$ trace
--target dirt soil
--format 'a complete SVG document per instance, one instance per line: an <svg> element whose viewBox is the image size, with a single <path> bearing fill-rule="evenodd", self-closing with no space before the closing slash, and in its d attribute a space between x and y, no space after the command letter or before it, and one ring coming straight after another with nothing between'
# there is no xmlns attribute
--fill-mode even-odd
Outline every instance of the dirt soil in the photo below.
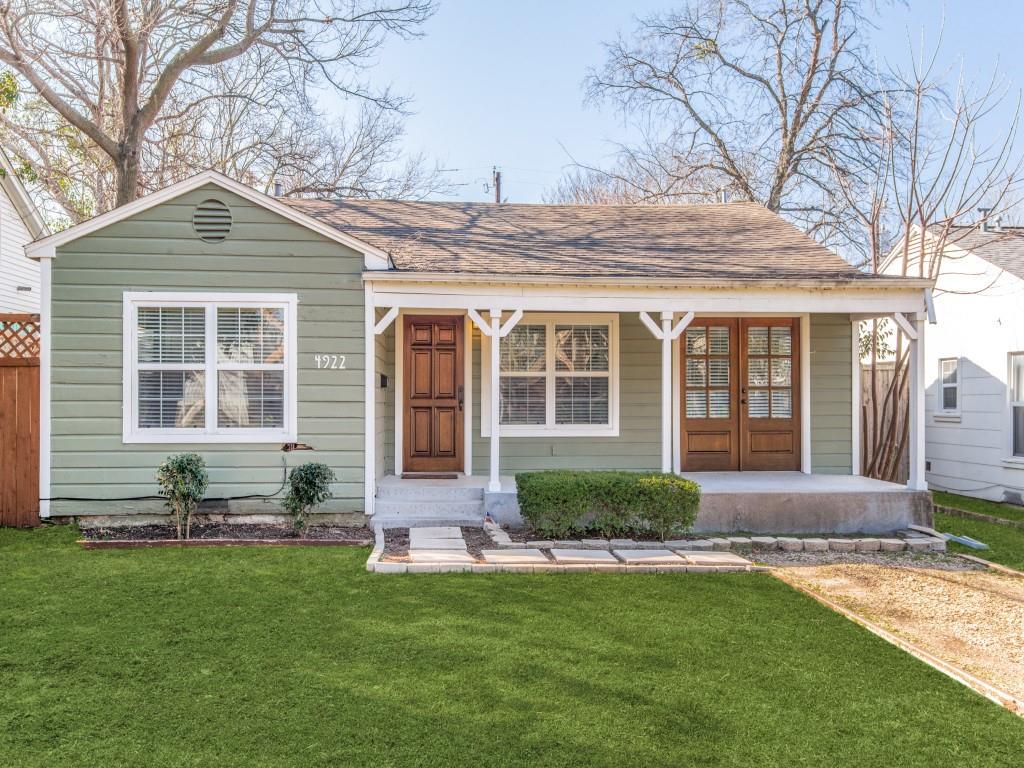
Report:
<svg viewBox="0 0 1024 768"><path fill-rule="evenodd" d="M233 539L240 540L263 539L288 539L299 538L299 534L290 526L266 524L198 523L191 525L191 539ZM83 528L81 532L84 538L91 540L163 540L176 538L176 528L172 525L154 524L148 525ZM372 541L375 534L367 527L312 526L307 530L306 539L355 539Z"/></svg>
<svg viewBox="0 0 1024 768"><path fill-rule="evenodd" d="M896 567L867 563L846 563L815 566L785 568L785 578L796 581L938 657L961 668L1017 698L1024 701L1024 579L990 570L955 570L927 567Z"/></svg>
<svg viewBox="0 0 1024 768"><path fill-rule="evenodd" d="M410 536L408 528L384 528L384 535L385 546L383 551L384 559L396 562L408 562L408 552L410 544Z"/></svg>

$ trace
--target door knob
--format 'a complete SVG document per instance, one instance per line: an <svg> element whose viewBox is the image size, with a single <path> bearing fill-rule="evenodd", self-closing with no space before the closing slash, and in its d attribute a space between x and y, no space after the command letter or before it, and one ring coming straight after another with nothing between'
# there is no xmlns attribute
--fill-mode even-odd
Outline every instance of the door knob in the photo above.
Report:
<svg viewBox="0 0 1024 768"><path fill-rule="evenodd" d="M458 407L460 412L463 411L464 401L464 386L459 384L458 391Z"/></svg>

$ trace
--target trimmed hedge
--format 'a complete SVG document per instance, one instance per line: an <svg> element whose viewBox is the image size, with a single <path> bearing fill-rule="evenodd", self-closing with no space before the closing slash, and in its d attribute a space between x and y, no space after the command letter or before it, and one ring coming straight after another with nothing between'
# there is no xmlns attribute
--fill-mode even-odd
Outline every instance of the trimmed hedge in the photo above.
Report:
<svg viewBox="0 0 1024 768"><path fill-rule="evenodd" d="M562 538L571 535L597 533L605 537L619 537L639 533L656 532L662 539L686 533L693 525L700 502L700 489L697 483L671 474L599 471L558 471L519 473L516 478L519 507L522 515L541 535Z"/></svg>

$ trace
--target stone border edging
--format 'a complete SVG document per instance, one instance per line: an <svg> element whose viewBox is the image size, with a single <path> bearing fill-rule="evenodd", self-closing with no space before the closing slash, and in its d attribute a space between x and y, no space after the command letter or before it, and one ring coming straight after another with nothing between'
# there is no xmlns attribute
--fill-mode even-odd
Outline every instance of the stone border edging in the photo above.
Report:
<svg viewBox="0 0 1024 768"><path fill-rule="evenodd" d="M768 569L773 577L777 578L792 588L805 594L822 604L939 671L1024 719L1024 703L1010 694L974 676L968 672L931 654L913 643L894 634L868 619L846 608L838 603L795 581L782 575L783 569Z"/></svg>
<svg viewBox="0 0 1024 768"><path fill-rule="evenodd" d="M1002 573L1020 578L1024 578L1024 572L972 555L964 553L956 553L958 557L980 564L984 565L990 569Z"/></svg>
<svg viewBox="0 0 1024 768"><path fill-rule="evenodd" d="M308 547L331 546L367 546L374 542L368 539L235 539L212 538L179 540L175 539L101 540L80 539L76 542L85 549L116 549L177 547L181 548L206 547L265 546L291 546Z"/></svg>
<svg viewBox="0 0 1024 768"><path fill-rule="evenodd" d="M1024 529L1024 521L1019 521L978 512L940 505L935 505L935 511L944 514L965 519L975 520L1010 527Z"/></svg>

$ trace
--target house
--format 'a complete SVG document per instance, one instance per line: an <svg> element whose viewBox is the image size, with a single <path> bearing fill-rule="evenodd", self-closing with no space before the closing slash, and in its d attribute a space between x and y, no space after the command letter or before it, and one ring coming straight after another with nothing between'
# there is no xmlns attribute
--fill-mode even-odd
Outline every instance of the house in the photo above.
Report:
<svg viewBox="0 0 1024 768"><path fill-rule="evenodd" d="M47 231L40 213L33 203L6 154L0 149L0 313L34 313L38 311L40 302L39 264L27 257L24 248L28 243L45 235Z"/></svg>
<svg viewBox="0 0 1024 768"><path fill-rule="evenodd" d="M42 515L145 519L164 510L155 494L154 469L168 453L201 452L210 468L209 508L240 515L273 513L284 470L304 460L323 460L339 477L325 515L371 517L375 524L516 517L514 474L552 468L655 470L693 474L705 490L697 528L773 531L882 531L931 518L923 467L923 397L914 392L910 482L906 487L859 477L855 322L863 316L893 316L913 334L913 357L920 362L930 281L863 274L768 210L750 203L666 207L560 206L366 200L324 201L275 199L209 171L28 246L43 274Z"/></svg>
<svg viewBox="0 0 1024 768"><path fill-rule="evenodd" d="M937 276L934 300L939 323L930 330L926 353L926 478L930 488L993 500L1024 504L1024 227L1005 227L985 216L978 225L953 227L949 232L929 231L925 259L934 262L932 255L941 252L942 258L930 265ZM909 265L909 273L917 272L917 260ZM889 270L897 270L896 259L892 257Z"/></svg>

